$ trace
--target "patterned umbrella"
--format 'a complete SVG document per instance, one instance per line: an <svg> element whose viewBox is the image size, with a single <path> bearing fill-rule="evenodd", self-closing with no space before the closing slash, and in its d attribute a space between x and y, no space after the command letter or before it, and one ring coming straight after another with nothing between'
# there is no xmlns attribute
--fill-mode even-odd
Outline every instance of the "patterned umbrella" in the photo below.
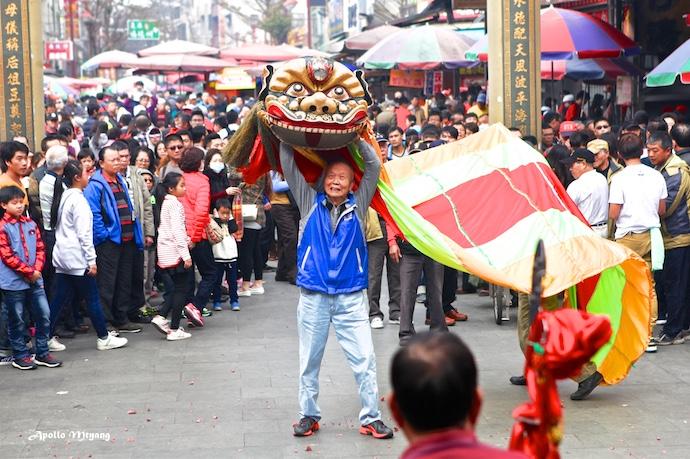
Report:
<svg viewBox="0 0 690 459"><path fill-rule="evenodd" d="M574 80L600 80L606 78L613 79L618 76L631 75L638 75L642 72L634 65L621 57L616 59L581 59L550 61L541 61L541 76L542 80L560 80L567 78Z"/></svg>
<svg viewBox="0 0 690 459"><path fill-rule="evenodd" d="M690 84L690 39L689 39L658 65L646 76L646 85L650 87L672 86L679 75L681 84Z"/></svg>
<svg viewBox="0 0 690 459"><path fill-rule="evenodd" d="M406 69L429 70L441 67L454 68L474 65L465 58L465 54L474 42L474 40L450 28L449 27L427 26L401 30L388 36L372 47L357 60L358 65L370 69L389 69L393 68Z"/></svg>
<svg viewBox="0 0 690 459"><path fill-rule="evenodd" d="M561 8L548 7L541 11L541 52L542 59L551 60L581 58L604 58L626 56L639 54L640 49L631 39L612 26L589 14Z"/></svg>
<svg viewBox="0 0 690 459"><path fill-rule="evenodd" d="M585 59L592 58L614 58L639 54L639 47L630 39L621 32L610 25L590 15L576 11L551 7L541 10L541 60ZM479 60L484 62L488 61L488 36L485 35L470 48L465 56L469 60Z"/></svg>

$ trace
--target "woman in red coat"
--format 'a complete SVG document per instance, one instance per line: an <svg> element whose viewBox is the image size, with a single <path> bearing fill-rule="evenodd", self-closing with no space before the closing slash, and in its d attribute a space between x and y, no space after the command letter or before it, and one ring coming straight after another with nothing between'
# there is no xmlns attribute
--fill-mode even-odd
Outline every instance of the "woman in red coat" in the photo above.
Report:
<svg viewBox="0 0 690 459"><path fill-rule="evenodd" d="M208 177L202 173L204 162L204 153L201 149L193 147L185 152L179 164L184 176L187 192L185 196L180 199L184 207L186 230L191 242L191 253L192 259L201 276L201 279L194 295L194 281L190 286L188 292L188 299L205 316L211 315L208 311L204 311L212 291L216 276L216 270L211 245L207 239L205 228L209 222L210 188Z"/></svg>

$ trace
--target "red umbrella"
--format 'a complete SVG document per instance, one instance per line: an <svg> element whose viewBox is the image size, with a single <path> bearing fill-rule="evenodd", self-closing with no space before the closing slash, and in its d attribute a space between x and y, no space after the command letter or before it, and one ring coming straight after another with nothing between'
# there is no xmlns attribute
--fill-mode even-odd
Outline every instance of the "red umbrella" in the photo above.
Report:
<svg viewBox="0 0 690 459"><path fill-rule="evenodd" d="M182 54L170 54L168 55L156 55L138 59L134 64L130 65L130 67L146 70L156 70L164 72L209 72L236 65L235 60L223 60L205 56Z"/></svg>
<svg viewBox="0 0 690 459"><path fill-rule="evenodd" d="M157 55L184 54L197 55L218 55L220 49L212 47L187 41L183 40L171 40L173 41L163 42L154 46L140 50L137 54L142 57Z"/></svg>
<svg viewBox="0 0 690 459"><path fill-rule="evenodd" d="M345 41L345 45L348 49L355 50L367 50L369 49L385 38L399 31L399 27L386 24L381 26L370 29L346 39Z"/></svg>
<svg viewBox="0 0 690 459"><path fill-rule="evenodd" d="M317 56L326 57L329 55L320 51L307 48L300 48L291 46L286 44L280 45L251 44L238 47L228 47L221 50L220 53L221 58L225 59L229 58L233 59L260 62L274 62L283 61L305 56Z"/></svg>
<svg viewBox="0 0 690 459"><path fill-rule="evenodd" d="M136 61L138 57L134 54L116 50L104 52L92 57L81 65L81 70L86 71L93 70L99 68L117 68L124 67Z"/></svg>

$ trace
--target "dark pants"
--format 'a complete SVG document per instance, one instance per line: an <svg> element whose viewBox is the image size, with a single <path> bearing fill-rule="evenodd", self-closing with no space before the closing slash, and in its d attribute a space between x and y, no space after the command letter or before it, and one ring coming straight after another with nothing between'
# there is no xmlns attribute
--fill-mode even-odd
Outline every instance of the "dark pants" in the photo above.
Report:
<svg viewBox="0 0 690 459"><path fill-rule="evenodd" d="M195 245L191 252L192 259L201 276L201 279L196 289L196 295L193 294L195 281L193 274L188 284L189 286L188 290L187 299L193 303L199 311L206 307L214 287L217 276L216 267L210 243L206 240L202 240Z"/></svg>
<svg viewBox="0 0 690 459"><path fill-rule="evenodd" d="M275 244L275 225L272 216L272 211L265 211L266 220L264 227L260 231L260 243L259 241L260 248L262 268L266 265L271 251Z"/></svg>
<svg viewBox="0 0 690 459"><path fill-rule="evenodd" d="M53 293L53 297L50 303L50 318L51 322L50 337L54 335L57 320L63 307L72 304L74 299L84 299L86 302L90 318L99 338L106 338L108 334L104 314L100 301L98 288L96 278L86 275L79 276L57 273L55 275L55 287Z"/></svg>
<svg viewBox="0 0 690 459"><path fill-rule="evenodd" d="M235 302L239 300L237 289L237 261L232 262L216 262L217 277L212 294L212 299L214 303L221 303L221 285L224 277L227 279L230 302Z"/></svg>
<svg viewBox="0 0 690 459"><path fill-rule="evenodd" d="M36 343L35 351L37 356L42 357L49 353L48 344L50 329L50 312L48 302L42 285L37 281L27 289L14 291L2 290L3 298L8 311L9 338L14 357L18 359L29 357L30 353L26 344L26 335L28 328L28 323L25 319L24 310L30 310L36 331L35 333Z"/></svg>
<svg viewBox="0 0 690 459"><path fill-rule="evenodd" d="M146 304L144 286L144 263L145 259L144 255L144 251L137 250L134 255L133 262L133 268L131 274L132 283L131 298L132 311L130 314L130 319L139 314L137 310Z"/></svg>
<svg viewBox="0 0 690 459"><path fill-rule="evenodd" d="M238 243L239 255L239 273L244 282L249 282L253 271L255 280L262 280L262 275L264 263L262 259L260 244L260 236L261 230L245 228L242 240Z"/></svg>
<svg viewBox="0 0 690 459"><path fill-rule="evenodd" d="M456 299L456 295L458 284L458 271L450 267L444 266L443 277L442 300L443 308L445 312L450 309L452 304Z"/></svg>
<svg viewBox="0 0 690 459"><path fill-rule="evenodd" d="M392 260L388 254L388 244L385 237L367 243L368 257L368 288L367 292L369 303L369 315L370 319L377 317L384 318L380 308L380 298L382 282L383 266L385 261L386 267L387 279L389 298L388 304L389 312L389 319L400 319L400 313L401 286L400 281L400 265Z"/></svg>
<svg viewBox="0 0 690 459"><path fill-rule="evenodd" d="M55 236L55 232L51 230L44 230L41 234L45 248L45 260L43 269L41 273L44 283L46 295L50 303L53 293L55 269L52 262L52 254L56 241Z"/></svg>
<svg viewBox="0 0 690 459"><path fill-rule="evenodd" d="M135 260L138 250L134 241L125 242L119 245L108 240L96 247L98 273L97 278L98 288L106 319L115 327L126 324L130 316L135 315L137 310L141 305L131 304L132 289L141 287L132 285L132 272L134 268Z"/></svg>
<svg viewBox="0 0 690 459"><path fill-rule="evenodd" d="M447 330L442 307L443 265L424 255L403 254L400 264L401 302L400 300L401 311L399 337L401 341L415 334L413 319L417 288L422 270L424 270L426 279L426 293L431 322L430 329L435 330Z"/></svg>
<svg viewBox="0 0 690 459"><path fill-rule="evenodd" d="M686 314L688 314L688 289L690 278L690 247L684 247L666 250L663 269L661 274L662 286L662 290L664 291L667 321L663 326L663 333L671 337L675 337L683 328Z"/></svg>
<svg viewBox="0 0 690 459"><path fill-rule="evenodd" d="M194 272L192 268L183 270L179 268L172 268L170 269L160 269L160 275L166 289L166 295L165 302L160 311L160 315L166 317L170 312L171 316L170 329L175 330L179 329L183 308L187 303L188 287L190 283L194 284Z"/></svg>
<svg viewBox="0 0 690 459"><path fill-rule="evenodd" d="M277 204L272 206L271 213L274 219L278 235L277 249L278 263L275 279L278 281L286 281L295 282L297 273L297 246L300 214L298 208L291 205Z"/></svg>

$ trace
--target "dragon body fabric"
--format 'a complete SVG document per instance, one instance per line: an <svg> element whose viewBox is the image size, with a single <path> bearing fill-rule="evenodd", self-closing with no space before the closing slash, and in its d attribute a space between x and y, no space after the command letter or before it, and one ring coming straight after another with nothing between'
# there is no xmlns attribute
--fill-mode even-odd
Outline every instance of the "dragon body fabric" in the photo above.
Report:
<svg viewBox="0 0 690 459"><path fill-rule="evenodd" d="M608 385L620 382L644 351L650 335L651 275L643 260L625 247L595 235L539 152L498 124L464 139L384 164L372 205L398 234L428 256L448 266L472 273L492 283L525 292L530 292L533 254L539 240L543 240L548 263L544 278L544 297L566 291L566 306L609 317L613 334L591 359ZM371 101L363 76L332 60L306 57L289 61L276 68L268 65L258 102L225 149L225 159L243 172L245 181L251 183L270 170L280 170L278 151L280 141L294 146L296 163L308 182L317 183L327 160L335 156L345 158L354 167L356 183L361 177L363 162L356 141L361 138L379 152L365 111Z"/></svg>

